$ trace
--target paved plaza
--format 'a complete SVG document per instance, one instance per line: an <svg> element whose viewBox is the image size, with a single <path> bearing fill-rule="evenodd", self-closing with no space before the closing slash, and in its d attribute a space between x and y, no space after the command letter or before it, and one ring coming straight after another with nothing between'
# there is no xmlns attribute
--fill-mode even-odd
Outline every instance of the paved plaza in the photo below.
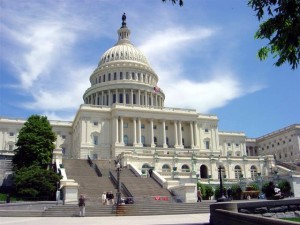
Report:
<svg viewBox="0 0 300 225"><path fill-rule="evenodd" d="M2 217L0 221L0 225L84 225L82 224L89 225L209 225L209 218L210 214L208 213L206 214L192 214L170 215L146 216L138 216L100 217Z"/></svg>

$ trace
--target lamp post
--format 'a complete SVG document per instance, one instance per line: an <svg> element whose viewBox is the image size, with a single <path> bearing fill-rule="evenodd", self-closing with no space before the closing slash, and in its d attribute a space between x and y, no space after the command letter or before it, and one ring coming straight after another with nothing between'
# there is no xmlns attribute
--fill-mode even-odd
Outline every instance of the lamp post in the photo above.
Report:
<svg viewBox="0 0 300 225"><path fill-rule="evenodd" d="M121 201L120 185L120 174L121 170L120 167L120 163L118 162L116 166L117 170L116 168L117 174L117 191L116 196L117 194L116 198L117 196L117 205L120 205Z"/></svg>
<svg viewBox="0 0 300 225"><path fill-rule="evenodd" d="M219 177L220 181L220 196L217 200L217 202L222 202L227 201L227 199L224 195L222 176L222 172L223 164L220 162L218 166Z"/></svg>

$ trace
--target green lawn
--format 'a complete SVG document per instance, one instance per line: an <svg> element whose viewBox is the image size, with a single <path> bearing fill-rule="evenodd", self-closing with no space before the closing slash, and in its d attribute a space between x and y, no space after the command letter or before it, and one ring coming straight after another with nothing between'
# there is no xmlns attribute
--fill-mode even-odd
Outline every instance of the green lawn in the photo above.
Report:
<svg viewBox="0 0 300 225"><path fill-rule="evenodd" d="M300 222L300 217L295 217L297 218L283 218L283 220L286 220L296 222Z"/></svg>

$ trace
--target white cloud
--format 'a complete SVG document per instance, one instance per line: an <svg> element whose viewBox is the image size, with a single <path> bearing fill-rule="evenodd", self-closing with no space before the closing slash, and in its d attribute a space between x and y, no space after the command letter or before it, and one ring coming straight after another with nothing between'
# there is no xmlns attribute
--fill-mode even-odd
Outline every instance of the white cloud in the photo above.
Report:
<svg viewBox="0 0 300 225"><path fill-rule="evenodd" d="M217 33L218 29L182 27L177 26L156 33L152 33L150 38L140 47L153 66L160 79L158 84L164 92L166 96L165 102L165 106L173 107L197 109L199 113L207 113L216 108L223 107L231 101L245 95L260 90L263 86L247 84L248 88L236 77L238 77L234 72L230 70L230 60L225 60L215 57L215 62L220 62L215 64L211 71L206 71L202 69L201 73L191 74L187 74L188 67L198 68L204 64L195 65L195 62L201 61L201 56L194 54L190 54L191 51L200 53L204 46L211 45L215 36L224 34ZM194 64L189 63L191 60Z"/></svg>

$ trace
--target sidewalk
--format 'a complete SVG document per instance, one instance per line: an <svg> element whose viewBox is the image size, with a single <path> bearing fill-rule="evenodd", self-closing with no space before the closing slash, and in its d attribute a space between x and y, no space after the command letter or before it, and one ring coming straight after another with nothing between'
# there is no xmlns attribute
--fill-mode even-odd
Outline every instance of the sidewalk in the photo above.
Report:
<svg viewBox="0 0 300 225"><path fill-rule="evenodd" d="M210 214L208 213L206 214L191 214L169 215L147 216L131 216L97 217L1 217L0 225L49 225L80 225L84 224L91 225L209 225L209 218Z"/></svg>

